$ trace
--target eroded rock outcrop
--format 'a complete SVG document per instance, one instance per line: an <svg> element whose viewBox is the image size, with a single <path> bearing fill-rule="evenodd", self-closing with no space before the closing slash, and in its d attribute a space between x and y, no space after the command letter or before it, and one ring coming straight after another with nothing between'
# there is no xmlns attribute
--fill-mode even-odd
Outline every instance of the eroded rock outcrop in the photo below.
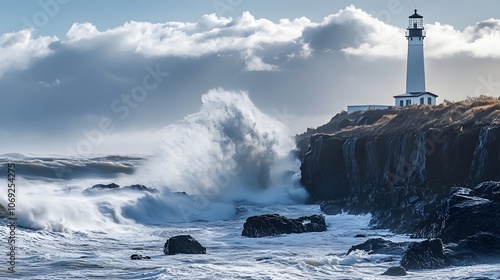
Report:
<svg viewBox="0 0 500 280"><path fill-rule="evenodd" d="M254 216L247 218L242 232L242 236L253 237L257 237L272 236L282 234L313 232L317 232L326 231L327 228L324 216L320 215L305 216L296 219L292 219L276 214L265 214L267 215Z"/></svg>
<svg viewBox="0 0 500 280"><path fill-rule="evenodd" d="M445 255L443 243L440 239L433 239L431 240L427 240L420 242L414 242L409 245L408 248L403 255L401 262L401 266L403 266L406 270L415 269L433 269L447 267L450 263L449 258Z"/></svg>
<svg viewBox="0 0 500 280"><path fill-rule="evenodd" d="M348 251L347 255L356 250L362 250L370 254L380 254L395 255L399 255L403 253L404 249L405 243L394 242L380 238L372 238L360 244L352 246Z"/></svg>
<svg viewBox="0 0 500 280"><path fill-rule="evenodd" d="M490 260L496 262L500 259L500 236L489 233L478 233L456 243L452 243L445 246L445 250L446 254L450 259L453 265L469 265L472 263L477 263Z"/></svg>
<svg viewBox="0 0 500 280"><path fill-rule="evenodd" d="M398 109L378 110L337 115L326 125L297 137L301 160L302 183L308 191L313 201L321 203L322 210L329 214L336 214L346 210L352 213L373 213L372 226L389 228L397 232L412 233L416 237L436 238L443 234L453 236L452 232L443 231L443 222L448 219L447 226L453 227L453 217L457 217L457 227L466 215L461 215L460 208L450 208L448 204L452 188L459 186L472 190L477 186L478 194L472 193L467 196L482 199L484 203L466 208L493 211L499 192L495 184L479 186L483 181L500 181L500 100L482 100L472 103L457 103L449 105L412 107ZM360 121L369 118L370 122ZM446 241L454 239L445 237Z"/></svg>

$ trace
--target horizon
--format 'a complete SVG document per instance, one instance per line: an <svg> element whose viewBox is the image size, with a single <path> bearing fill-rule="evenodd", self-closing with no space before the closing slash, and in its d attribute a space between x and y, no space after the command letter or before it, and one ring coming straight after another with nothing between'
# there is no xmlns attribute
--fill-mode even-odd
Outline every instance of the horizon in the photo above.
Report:
<svg viewBox="0 0 500 280"><path fill-rule="evenodd" d="M0 117L4 120L0 125L1 153L69 155L67 147L73 147L94 130L108 131L92 150L94 155L117 154L150 154L155 152L161 129L199 111L203 95L213 89L247 92L250 99L260 111L287 125L290 136L324 124L348 105L367 104L393 104L393 96L405 92L406 62L406 40L404 32L415 6L423 17L427 36L424 42L427 90L439 95L438 103L448 100L457 101L483 94L497 97L500 93L500 75L497 70L500 59L500 49L494 47L500 42L500 17L493 12L500 9L500 3L493 1L476 3L444 1L440 2L391 0L380 4L367 1L320 1L312 6L305 1L265 3L261 1L206 1L194 6L190 1L153 1L146 3L131 1L124 5L114 1L84 3L66 0L49 0L36 3L22 0L19 5L3 3L2 16L9 23L1 26L0 45L3 64L0 68L0 92L4 101L0 106Z"/></svg>

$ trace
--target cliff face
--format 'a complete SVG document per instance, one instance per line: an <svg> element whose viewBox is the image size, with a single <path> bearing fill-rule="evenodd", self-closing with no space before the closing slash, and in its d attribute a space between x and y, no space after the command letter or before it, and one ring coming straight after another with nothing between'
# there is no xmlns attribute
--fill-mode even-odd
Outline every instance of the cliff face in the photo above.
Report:
<svg viewBox="0 0 500 280"><path fill-rule="evenodd" d="M500 100L484 100L471 103L457 103L432 107L424 106L397 109L379 110L336 115L328 124L298 137L301 160L302 183L309 192L313 201L323 202L322 208L325 212L336 213L342 210L357 213L371 212L374 216L373 223L382 227L388 227L401 232L411 232L421 236L434 236L437 229L430 228L424 221L438 218L435 212L446 206L446 199L453 187L461 186L471 188L484 181L493 180L500 180Z"/></svg>

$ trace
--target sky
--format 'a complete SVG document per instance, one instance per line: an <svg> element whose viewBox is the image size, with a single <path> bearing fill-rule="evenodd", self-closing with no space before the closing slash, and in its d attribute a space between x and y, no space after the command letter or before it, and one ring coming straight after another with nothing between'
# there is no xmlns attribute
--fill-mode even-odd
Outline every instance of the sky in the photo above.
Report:
<svg viewBox="0 0 500 280"><path fill-rule="evenodd" d="M348 105L369 104L393 104L393 96L405 91L407 43L404 34L410 16L415 8L423 15L427 36L424 42L427 90L439 95L438 103L444 100L458 100L482 94L500 96L500 0L467 1L383 0L339 1L181 0L176 1L103 0L2 0L0 4L0 138L0 153L73 154L81 141L98 142L91 152L101 154L150 153L160 129L200 110L202 95L213 89L244 91L261 111L285 123L292 135L323 124Z"/></svg>

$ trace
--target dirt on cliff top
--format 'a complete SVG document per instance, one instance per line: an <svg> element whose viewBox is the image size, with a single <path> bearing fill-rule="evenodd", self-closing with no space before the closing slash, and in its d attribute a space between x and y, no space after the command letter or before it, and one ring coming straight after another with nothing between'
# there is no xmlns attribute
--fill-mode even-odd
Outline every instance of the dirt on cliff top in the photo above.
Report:
<svg viewBox="0 0 500 280"><path fill-rule="evenodd" d="M495 126L500 125L500 100L493 98L476 98L452 103L448 102L435 106L422 105L418 106L412 106L379 110L360 111L349 114L345 111L336 115L326 124L315 129L310 129L305 133L297 136L298 140L308 137L314 134L327 134L336 136L340 138L357 137L369 135L377 135L403 133L422 131L427 131L431 129L450 130L458 130L462 131L484 126Z"/></svg>

